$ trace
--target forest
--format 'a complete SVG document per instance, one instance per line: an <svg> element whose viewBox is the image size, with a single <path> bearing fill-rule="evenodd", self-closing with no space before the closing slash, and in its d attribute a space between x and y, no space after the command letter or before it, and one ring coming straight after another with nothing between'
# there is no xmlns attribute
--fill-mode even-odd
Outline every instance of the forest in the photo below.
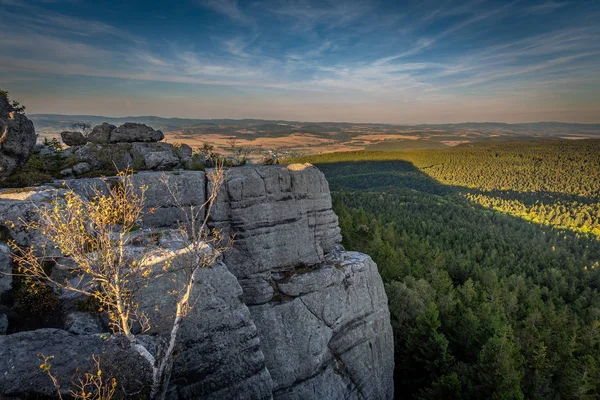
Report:
<svg viewBox="0 0 600 400"><path fill-rule="evenodd" d="M536 140L462 145L451 149L398 152L367 151L324 154L289 160L316 164L325 174L330 184L346 248L367 253L377 262L384 281L389 302L395 341L395 381L397 398L430 399L598 399L600 393L600 140Z"/></svg>

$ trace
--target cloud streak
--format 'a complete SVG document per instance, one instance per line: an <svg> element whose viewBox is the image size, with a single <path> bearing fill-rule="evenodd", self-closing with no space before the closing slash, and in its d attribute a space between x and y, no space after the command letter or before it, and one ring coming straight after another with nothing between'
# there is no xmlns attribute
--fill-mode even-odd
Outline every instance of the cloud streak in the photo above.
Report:
<svg viewBox="0 0 600 400"><path fill-rule="evenodd" d="M579 96L594 100L593 88L600 89L600 27L580 20L551 29L541 25L520 35L498 29L497 37L491 34L501 25L527 23L541 13L548 15L570 9L568 3L546 2L521 7L518 2L500 5L476 0L466 5L406 9L391 16L383 14L369 2L329 0L325 3L270 0L254 6L231 0L220 1L212 0L201 1L198 9L222 14L227 22L221 21L199 39L187 36L166 37L162 41L149 40L143 31L129 31L101 19L62 14L11 0L0 0L0 17L8 24L0 41L1 84L21 87L31 81L56 77L84 77L156 83L197 85L236 90L264 102L273 95L285 103L293 98L308 104L316 99L336 106L361 102L365 110L372 110L374 117L382 115L368 104L386 104L390 119L395 106L437 108L446 103L476 105L476 99L497 104L505 102L507 111L516 99L529 99L535 107ZM422 28L406 25L410 19L420 21ZM19 9L34 11L18 19ZM598 96L589 108L600 107ZM211 24L213 14L202 23ZM379 26L373 21L387 21Z"/></svg>

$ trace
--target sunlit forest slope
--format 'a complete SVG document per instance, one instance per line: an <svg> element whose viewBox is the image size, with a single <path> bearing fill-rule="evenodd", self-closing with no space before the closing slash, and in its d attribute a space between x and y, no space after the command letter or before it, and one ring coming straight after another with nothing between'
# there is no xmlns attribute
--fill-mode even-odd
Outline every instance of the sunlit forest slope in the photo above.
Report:
<svg viewBox="0 0 600 400"><path fill-rule="evenodd" d="M364 152L334 153L292 160L315 163L325 174L330 182L346 248L369 253L378 264L386 285L395 335L396 391L399 398L438 399L522 399L598 399L600 391L600 141L545 141L490 143L457 147L452 149L408 152Z"/></svg>

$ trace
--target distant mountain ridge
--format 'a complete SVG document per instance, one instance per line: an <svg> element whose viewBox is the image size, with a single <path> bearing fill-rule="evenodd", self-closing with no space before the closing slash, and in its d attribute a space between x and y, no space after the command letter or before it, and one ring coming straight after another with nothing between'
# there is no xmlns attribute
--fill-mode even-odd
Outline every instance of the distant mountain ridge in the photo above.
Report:
<svg viewBox="0 0 600 400"><path fill-rule="evenodd" d="M433 124L397 124L375 123L328 122L280 120L256 119L203 119L149 116L137 116L113 117L90 115L44 114L30 114L28 118L41 123L62 123L67 124L79 121L88 121L94 124L105 122L113 123L130 122L179 126L186 125L223 124L240 125L269 123L274 124L299 125L318 125L344 127L357 126L372 126L396 128L424 128L433 129L440 128L447 129L456 128L460 129L505 128L511 129L518 128L575 128L586 128L600 131L600 124L569 123L554 121L543 121L531 123L476 122Z"/></svg>
<svg viewBox="0 0 600 400"><path fill-rule="evenodd" d="M198 147L200 139L227 149L227 138L235 138L241 146L256 148L282 148L307 153L337 150L359 150L363 148L386 151L393 150L446 148L449 146L486 141L557 139L600 139L600 124L588 124L553 122L543 122L514 124L494 122L469 122L454 124L399 125L370 123L328 122L308 122L277 120L249 119L213 119L167 118L152 116L108 117L104 116L84 115L30 114L29 118L34 122L37 133L43 137L58 137L62 131L69 130L73 123L83 121L96 125L106 122L117 125L127 122L142 123L164 132L172 140Z"/></svg>

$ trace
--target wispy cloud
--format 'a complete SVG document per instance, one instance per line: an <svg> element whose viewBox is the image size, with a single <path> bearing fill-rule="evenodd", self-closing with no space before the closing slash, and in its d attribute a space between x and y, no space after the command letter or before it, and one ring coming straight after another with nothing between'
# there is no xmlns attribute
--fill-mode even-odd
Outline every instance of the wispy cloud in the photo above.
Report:
<svg viewBox="0 0 600 400"><path fill-rule="evenodd" d="M240 22L245 24L254 25L255 22L254 19L244 13L240 8L237 0L200 0L200 5L204 7L209 8L216 12L222 14L235 21Z"/></svg>
<svg viewBox="0 0 600 400"><path fill-rule="evenodd" d="M309 30L320 24L324 24L330 28L345 26L360 18L365 16L372 8L371 4L365 1L349 0L325 0L321 2L312 2L308 0L283 0L269 6L268 11L284 19L291 20L295 29L305 30Z"/></svg>
<svg viewBox="0 0 600 400"><path fill-rule="evenodd" d="M325 100L361 104L421 104L439 107L443 104L476 104L475 98L493 104L517 99L543 102L544 98L559 99L565 94L571 97L600 86L600 26L591 22L600 10L590 13L589 21L580 19L557 27L539 25L517 33L505 29L496 34L496 26L537 19L536 14L566 7L564 3L550 2L524 7L517 2L499 4L480 0L463 3L446 2L437 8L431 7L434 2L385 15L370 2L355 0L293 1L287 0L266 0L260 3L209 0L201 1L203 8L195 6L206 17L208 8L224 16L200 38L184 36L171 37L169 31L160 32L149 40L143 34L123 28L123 24L43 10L18 0L0 0L0 18L6 26L0 39L0 84L18 84L37 77L97 77L142 82L158 82L210 85L220 89L227 87L254 94L253 98L266 100L266 92L296 99L303 105ZM209 25L217 18L210 16L200 24ZM374 106L365 106L374 115L379 115Z"/></svg>
<svg viewBox="0 0 600 400"><path fill-rule="evenodd" d="M500 17L504 15L516 1L511 3L489 11L483 11L475 10L474 14L451 26L440 33L432 37L419 37L411 48L390 56L384 57L376 61L379 63L386 63L395 60L415 55L425 50L430 48L440 40L458 31L478 22L494 17ZM429 16L425 19L431 19L435 16L451 13L449 15L462 15L466 13L468 8L455 9L436 12L434 16Z"/></svg>
<svg viewBox="0 0 600 400"><path fill-rule="evenodd" d="M545 14L553 12L569 4L567 2L547 1L527 8L525 12L532 14Z"/></svg>

